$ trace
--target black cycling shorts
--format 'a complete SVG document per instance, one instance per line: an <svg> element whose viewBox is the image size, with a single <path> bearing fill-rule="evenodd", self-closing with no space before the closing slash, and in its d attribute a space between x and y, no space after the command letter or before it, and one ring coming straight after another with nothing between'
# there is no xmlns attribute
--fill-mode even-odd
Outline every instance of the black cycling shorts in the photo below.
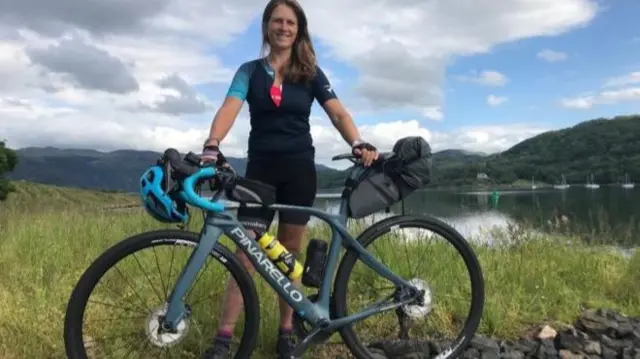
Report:
<svg viewBox="0 0 640 359"><path fill-rule="evenodd" d="M245 177L249 179L257 180L271 185L276 188L276 203L292 205L311 207L315 200L317 189L316 167L314 161L306 158L299 158L285 159L273 157L266 159L253 159L248 162ZM267 231L273 220L276 211L258 207L239 207L237 214L237 218L246 228L263 231ZM290 211L279 211L279 223L303 225L307 224L310 218L310 214Z"/></svg>

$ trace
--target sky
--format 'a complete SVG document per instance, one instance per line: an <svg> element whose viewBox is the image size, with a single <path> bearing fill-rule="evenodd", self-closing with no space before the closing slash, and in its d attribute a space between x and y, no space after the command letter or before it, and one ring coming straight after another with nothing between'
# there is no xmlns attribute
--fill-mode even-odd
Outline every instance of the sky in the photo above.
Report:
<svg viewBox="0 0 640 359"><path fill-rule="evenodd" d="M394 0L301 0L307 15L319 65L327 74L337 95L352 116L363 138L386 151L401 137L422 135L435 151L453 148L495 154L541 132L568 127L588 119L640 112L640 29L635 25L640 6L637 0ZM67 148L91 148L103 151L119 149L199 151L214 116L239 65L260 56L260 20L266 1L246 0L141 0L137 1L115 0L25 0L0 3L0 136L9 147L52 146ZM332 163L330 157L350 150L316 101L312 110L311 123L317 162L338 168L346 163ZM227 156L246 156L249 116L247 103L220 148Z"/></svg>

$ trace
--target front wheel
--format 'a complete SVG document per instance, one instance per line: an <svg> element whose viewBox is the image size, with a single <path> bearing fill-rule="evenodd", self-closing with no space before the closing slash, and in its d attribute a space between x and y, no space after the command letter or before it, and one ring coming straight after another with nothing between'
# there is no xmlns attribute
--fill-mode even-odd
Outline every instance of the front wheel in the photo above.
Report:
<svg viewBox="0 0 640 359"><path fill-rule="evenodd" d="M478 328L482 315L484 303L484 281L480 265L470 245L454 228L435 218L403 215L388 218L377 223L366 230L358 237L358 241L383 264L397 275L408 280L425 294L417 300L393 310L378 313L340 329L340 333L345 343L357 359L373 359L376 352L384 352L389 356L399 356L418 352L429 357L439 353L438 359L457 357L469 343ZM334 289L336 317L344 317L362 310L373 303L386 298L392 303L403 295L402 288L398 288L358 259L358 253L350 249L342 259L336 277ZM351 301L355 308L347 308L347 298ZM406 341L404 345L400 341Z"/></svg>
<svg viewBox="0 0 640 359"><path fill-rule="evenodd" d="M67 308L64 327L64 336L67 358L72 359L103 358L128 358L152 359L181 357L199 359L212 343L223 310L224 294L229 280L234 279L238 286L244 305L241 309L231 346L236 358L248 358L256 345L259 321L259 309L256 290L252 279L233 254L219 243L212 251L183 299L190 313L178 326L175 333L158 334L159 322L166 311L167 301L176 281L199 240L199 236L194 233L176 230L159 230L133 236L113 246L95 260L82 276L72 292Z"/></svg>

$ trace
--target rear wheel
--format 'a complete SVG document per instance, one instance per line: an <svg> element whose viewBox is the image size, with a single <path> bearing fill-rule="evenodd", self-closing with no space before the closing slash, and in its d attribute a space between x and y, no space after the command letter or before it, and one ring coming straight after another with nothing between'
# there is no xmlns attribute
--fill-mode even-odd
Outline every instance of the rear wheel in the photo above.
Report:
<svg viewBox="0 0 640 359"><path fill-rule="evenodd" d="M484 281L479 263L472 249L464 238L452 227L434 218L403 215L388 218L373 225L358 237L358 241L383 264L396 274L410 281L420 289L424 289L424 295L417 301L393 310L388 310L342 328L340 332L345 343L357 359L373 359L376 351L381 350L391 354L389 343L393 341L399 356L408 352L398 340L405 340L412 353L417 351L430 355L440 353L439 359L455 357L468 345L480 323L484 304ZM336 317L344 317L362 310L367 306L386 297L391 304L403 292L358 259L358 254L350 249L343 258L337 272L334 288ZM347 299L360 305L354 308L348 308ZM441 243L436 242L437 236Z"/></svg>
<svg viewBox="0 0 640 359"><path fill-rule="evenodd" d="M226 286L229 279L233 278L238 285L243 297L244 308L241 312L231 348L235 358L248 358L256 344L259 320L259 308L255 286L250 276L233 254L223 246L217 245L212 251L183 299L190 311L189 315L179 324L176 333L157 334L159 319L165 314L167 299L177 279L199 240L199 236L194 233L176 230L160 230L141 234L126 239L109 249L93 262L82 276L71 294L65 317L64 335L67 357L71 359L102 358L124 358L157 359L167 357L174 357L199 359L211 345L218 326L216 322L220 318Z"/></svg>

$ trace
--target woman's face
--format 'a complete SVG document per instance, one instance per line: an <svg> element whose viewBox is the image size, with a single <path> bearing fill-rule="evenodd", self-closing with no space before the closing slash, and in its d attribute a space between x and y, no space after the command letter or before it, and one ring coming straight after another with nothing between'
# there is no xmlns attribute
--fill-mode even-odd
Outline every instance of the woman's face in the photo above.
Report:
<svg viewBox="0 0 640 359"><path fill-rule="evenodd" d="M298 27L298 23L296 15L293 9L288 6L280 4L276 7L272 13L267 26L267 31L270 48L286 49L292 47L297 35Z"/></svg>

